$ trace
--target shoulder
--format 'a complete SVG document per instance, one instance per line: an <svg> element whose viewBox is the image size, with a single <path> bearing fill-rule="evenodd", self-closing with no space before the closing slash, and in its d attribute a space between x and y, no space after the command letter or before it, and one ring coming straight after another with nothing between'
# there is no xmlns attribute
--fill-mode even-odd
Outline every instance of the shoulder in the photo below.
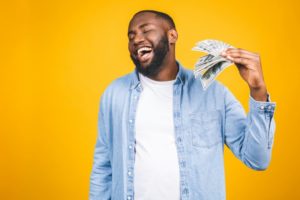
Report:
<svg viewBox="0 0 300 200"><path fill-rule="evenodd" d="M110 101L113 99L111 98L116 98L120 99L121 98L125 95L129 93L129 90L133 80L134 72L132 72L127 74L112 81L106 88L101 96L101 101Z"/></svg>
<svg viewBox="0 0 300 200"><path fill-rule="evenodd" d="M134 75L134 72L130 72L132 73L129 73L112 81L108 86L105 91L110 92L112 92L116 90L129 88L131 84L133 75Z"/></svg>

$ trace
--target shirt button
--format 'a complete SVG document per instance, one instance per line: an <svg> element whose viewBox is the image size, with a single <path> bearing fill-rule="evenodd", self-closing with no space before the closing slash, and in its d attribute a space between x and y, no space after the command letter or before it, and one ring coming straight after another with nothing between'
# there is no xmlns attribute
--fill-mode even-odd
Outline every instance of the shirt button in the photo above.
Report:
<svg viewBox="0 0 300 200"><path fill-rule="evenodd" d="M131 119L130 118L129 123L132 123L134 121Z"/></svg>
<svg viewBox="0 0 300 200"><path fill-rule="evenodd" d="M137 99L137 96L134 96L134 99Z"/></svg>
<svg viewBox="0 0 300 200"><path fill-rule="evenodd" d="M130 200L131 200L131 196L127 196L127 199Z"/></svg>
<svg viewBox="0 0 300 200"><path fill-rule="evenodd" d="M178 137L177 140L177 142L181 143L182 141L181 137Z"/></svg>
<svg viewBox="0 0 300 200"><path fill-rule="evenodd" d="M271 110L272 106L270 106L272 105L268 106L268 110Z"/></svg>
<svg viewBox="0 0 300 200"><path fill-rule="evenodd" d="M188 193L188 189L186 187L184 190L183 188L183 193L186 194Z"/></svg>
<svg viewBox="0 0 300 200"><path fill-rule="evenodd" d="M263 104L261 107L260 105L260 109L263 110L264 108Z"/></svg>
<svg viewBox="0 0 300 200"><path fill-rule="evenodd" d="M180 163L182 168L183 167L184 169L185 165L185 161L181 161Z"/></svg>
<svg viewBox="0 0 300 200"><path fill-rule="evenodd" d="M129 149L132 149L132 145L129 145Z"/></svg>
<svg viewBox="0 0 300 200"><path fill-rule="evenodd" d="M131 171L128 171L128 175L131 176L132 175Z"/></svg>

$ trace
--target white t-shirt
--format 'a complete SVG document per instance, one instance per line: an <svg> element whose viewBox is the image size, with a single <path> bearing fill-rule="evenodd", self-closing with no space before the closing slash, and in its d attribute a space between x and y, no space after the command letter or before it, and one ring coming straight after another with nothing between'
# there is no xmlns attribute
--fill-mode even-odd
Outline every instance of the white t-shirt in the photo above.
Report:
<svg viewBox="0 0 300 200"><path fill-rule="evenodd" d="M167 81L156 81L139 74L143 90L140 96L137 109L135 126L136 136L136 149L134 173L134 182L135 200L180 200L180 188L179 169L173 121L173 84L175 80Z"/></svg>

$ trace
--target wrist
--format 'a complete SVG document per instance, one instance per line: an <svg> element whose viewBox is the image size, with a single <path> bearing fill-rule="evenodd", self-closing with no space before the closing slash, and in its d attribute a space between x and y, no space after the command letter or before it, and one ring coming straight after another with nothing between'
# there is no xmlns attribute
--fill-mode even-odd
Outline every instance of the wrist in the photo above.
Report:
<svg viewBox="0 0 300 200"><path fill-rule="evenodd" d="M268 94L267 92L266 85L264 84L258 87L250 87L250 93L251 97L257 101L267 101Z"/></svg>

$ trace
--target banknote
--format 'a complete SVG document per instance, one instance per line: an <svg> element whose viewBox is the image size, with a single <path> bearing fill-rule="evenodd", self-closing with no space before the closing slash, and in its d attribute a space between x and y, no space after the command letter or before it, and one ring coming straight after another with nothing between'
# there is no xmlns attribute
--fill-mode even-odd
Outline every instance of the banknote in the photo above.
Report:
<svg viewBox="0 0 300 200"><path fill-rule="evenodd" d="M220 55L222 52L229 48L234 48L234 47L224 42L216 40L211 39L207 39L196 43L196 46L193 47L192 50L207 53L207 55L200 57L195 64L194 75L196 79L199 75L204 90L206 90L210 85L223 70L229 66L233 64L233 62L227 59Z"/></svg>

